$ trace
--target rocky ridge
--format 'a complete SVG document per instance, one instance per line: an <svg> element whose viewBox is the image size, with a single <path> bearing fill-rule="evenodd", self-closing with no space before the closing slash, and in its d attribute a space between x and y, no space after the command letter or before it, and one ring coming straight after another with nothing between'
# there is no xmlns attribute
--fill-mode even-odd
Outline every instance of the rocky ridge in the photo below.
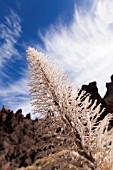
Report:
<svg viewBox="0 0 113 170"><path fill-rule="evenodd" d="M52 116L41 119L35 120L35 121L30 119L30 115L27 115L24 119L21 109L16 112L16 114L15 115L12 111L5 109L7 108L3 108L0 112L0 165L0 170L15 170L16 168L25 167L32 164L33 163L38 159L40 159L59 152L63 150L73 148L74 142L72 137L72 133L68 134L70 130L66 126L65 128L64 125L61 119L57 118L58 117L54 118Z"/></svg>

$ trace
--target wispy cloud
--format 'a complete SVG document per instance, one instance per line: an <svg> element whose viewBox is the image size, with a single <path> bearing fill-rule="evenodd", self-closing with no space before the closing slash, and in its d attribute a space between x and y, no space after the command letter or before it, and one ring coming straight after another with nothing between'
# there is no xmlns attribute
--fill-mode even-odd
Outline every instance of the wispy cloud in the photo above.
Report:
<svg viewBox="0 0 113 170"><path fill-rule="evenodd" d="M41 37L44 43L45 48L41 49L41 46L37 48L42 50L51 57L54 57L59 64L64 67L65 71L70 72L72 77L79 86L86 83L96 80L99 88L99 92L103 95L105 94L105 85L106 81L109 81L109 77L113 74L113 65L112 67L113 61L113 0L98 0L92 1L88 0L92 2L92 6L90 2L90 9L83 8L86 5L82 5L82 8L75 8L75 12L74 15L73 20L69 26L65 26L60 23L59 26L53 25L50 28L46 33L46 35Z"/></svg>
<svg viewBox="0 0 113 170"><path fill-rule="evenodd" d="M19 16L12 10L10 10L10 12L9 16L5 16L4 19L4 23L1 23L0 26L0 37L1 41L0 46L0 67L3 67L4 66L4 62L7 62L7 59L11 59L9 58L16 56L14 55L19 56L18 53L17 48L16 50L15 46L17 43L19 38L20 38L22 30L21 27L21 20Z"/></svg>
<svg viewBox="0 0 113 170"><path fill-rule="evenodd" d="M27 73L25 67L25 62L24 65L24 69L22 64L21 66L22 60L21 62L22 58L19 56L23 54L19 52L15 45L18 45L18 41L21 37L22 30L21 23L21 19L18 15L17 13L16 13L12 10L10 10L10 14L9 15L4 17L4 22L0 24L0 90L0 107L3 105L14 111L18 111L16 110L22 108L24 114L29 113L31 110L29 95L29 90L27 85L28 81ZM20 69L19 63L20 62L21 67ZM16 59L20 58L20 60L18 60ZM16 79L13 78L16 77ZM8 82L6 82L7 79Z"/></svg>
<svg viewBox="0 0 113 170"><path fill-rule="evenodd" d="M7 87L3 88L5 87L0 87L1 88L0 93L0 97L2 104L6 106L11 109L11 110L16 111L21 108L22 108L24 114L26 114L30 112L31 112L31 108L29 95L28 80L27 76L25 76L19 79L19 80L14 82Z"/></svg>

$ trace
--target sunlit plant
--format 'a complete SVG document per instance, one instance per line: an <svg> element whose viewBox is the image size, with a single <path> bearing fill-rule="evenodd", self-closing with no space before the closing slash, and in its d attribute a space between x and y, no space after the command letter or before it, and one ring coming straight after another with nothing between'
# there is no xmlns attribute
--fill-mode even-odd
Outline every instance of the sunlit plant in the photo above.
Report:
<svg viewBox="0 0 113 170"><path fill-rule="evenodd" d="M34 113L40 113L46 115L59 116L63 121L66 126L70 126L73 133L73 137L75 140L76 147L74 151L76 154L77 159L84 160L83 166L84 168L87 161L90 169L112 169L113 159L113 129L108 130L109 122L112 118L112 114L107 114L102 120L98 121L99 116L100 117L104 110L100 111L100 105L97 106L96 101L91 106L91 100L89 100L89 93L86 97L84 101L81 101L82 96L86 93L83 91L79 96L79 90L73 83L69 82L68 76L65 76L62 70L58 69L54 63L48 57L34 49L29 47L27 51L27 59L29 63L29 76L30 80L29 82L30 90L31 102L34 108Z"/></svg>

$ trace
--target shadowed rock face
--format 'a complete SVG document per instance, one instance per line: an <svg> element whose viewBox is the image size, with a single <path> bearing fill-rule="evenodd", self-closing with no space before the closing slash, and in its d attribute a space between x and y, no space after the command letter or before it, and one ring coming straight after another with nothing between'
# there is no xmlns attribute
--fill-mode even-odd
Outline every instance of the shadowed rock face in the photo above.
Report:
<svg viewBox="0 0 113 170"><path fill-rule="evenodd" d="M108 112L113 113L113 74L111 77L111 82L107 83L106 84L107 91L103 99L106 105Z"/></svg>
<svg viewBox="0 0 113 170"><path fill-rule="evenodd" d="M88 92L91 96L92 102L96 101L94 100L97 99L97 104L102 103L103 103L103 101L99 93L98 94L98 89L95 81L90 83L87 85L83 85L81 89L81 90L85 90L87 94Z"/></svg>
<svg viewBox="0 0 113 170"><path fill-rule="evenodd" d="M106 86L107 90L105 95L102 99L101 97L99 93L98 94L98 89L95 81L90 83L87 85L83 85L81 89L82 92L82 90L86 91L86 94L84 96L88 93L90 94L90 98L92 101L93 104L96 98L97 102L97 104L101 103L102 104L102 108L105 107L106 109L107 114L108 112L113 113L113 74L111 77L111 82L107 83L106 82Z"/></svg>
<svg viewBox="0 0 113 170"><path fill-rule="evenodd" d="M96 99L97 102L97 105L101 103L103 108L104 106L106 109L106 104L103 99L104 98L101 98L100 94L98 92L97 84L94 80L94 82L92 82L87 85L83 85L81 88L81 93L83 90L87 93L84 94L84 96L88 96L85 94L90 94L90 100L92 101L92 105Z"/></svg>
<svg viewBox="0 0 113 170"><path fill-rule="evenodd" d="M3 168L5 170L5 169L9 169L13 170L16 167L26 166L32 163L33 161L33 156L35 148L34 133L34 121L27 117L25 117L22 115L22 111L21 109L16 112L16 114L15 114L11 111L5 108L3 108L0 112L0 170ZM31 147L32 145L32 149Z"/></svg>
<svg viewBox="0 0 113 170"><path fill-rule="evenodd" d="M100 113L101 111L104 107L104 110L98 119L98 121L103 119L108 113L113 113L113 74L111 77L111 82L106 84L107 90L106 94L104 98L101 98L100 94L98 92L97 83L95 81L88 84L89 85L84 85L82 86L80 91L79 94L80 96L80 94L83 90L85 91L84 95L81 100L84 101L88 94L90 94L89 101L91 100L91 105L89 107L92 105L93 105L93 104L96 99L97 103L96 102L97 106L100 104L101 104L100 109ZM113 127L113 120L110 121L110 126Z"/></svg>
<svg viewBox="0 0 113 170"><path fill-rule="evenodd" d="M96 105L97 107L100 103L101 104L100 109L100 113L102 109L105 108L105 109L102 113L98 120L98 121L103 119L108 113L108 112L105 101L103 100L98 92L98 90L96 82L95 81L88 84L89 85L84 85L82 86L80 91L79 94L80 95L82 91L86 91L85 92L81 100L82 101L86 100L84 99L89 95L87 94L91 95L89 97L89 102L91 99L91 103L89 107L90 108L94 103L96 99Z"/></svg>
<svg viewBox="0 0 113 170"><path fill-rule="evenodd" d="M40 158L46 157L50 154L54 154L63 150L64 149L69 149L73 147L74 143L73 139L72 134L68 134L71 130L67 127L64 127L64 124L60 119L50 117L46 117L42 119L38 119L34 121L30 119L30 115L27 115L25 118L22 114L22 109L18 110L15 115L12 111L11 111L5 108L3 108L0 112L0 170L15 170L16 168L25 167L32 164L36 160ZM64 129L65 128L65 133L63 129Z"/></svg>

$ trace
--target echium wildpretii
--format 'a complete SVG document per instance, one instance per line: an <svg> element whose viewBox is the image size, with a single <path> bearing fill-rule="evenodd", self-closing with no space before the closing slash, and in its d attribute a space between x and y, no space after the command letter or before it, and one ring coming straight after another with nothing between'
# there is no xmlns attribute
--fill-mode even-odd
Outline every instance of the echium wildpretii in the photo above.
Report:
<svg viewBox="0 0 113 170"><path fill-rule="evenodd" d="M34 107L34 113L41 113L45 115L50 113L60 116L64 122L67 126L71 126L73 133L73 138L75 138L76 148L78 148L74 151L78 154L75 155L78 157L84 158L84 163L87 159L89 162L89 167L92 167L92 169L105 169L107 166L107 169L112 169L113 159L113 129L108 131L109 122L112 118L111 114L106 115L101 121L97 122L98 118L99 118L103 111L100 112L100 106L95 107L96 105L96 101L90 108L89 96L87 96L85 100L81 103L81 98L84 94L84 90L77 98L78 90L74 84L69 82L68 77L64 75L62 70L58 69L52 61L46 56L42 53L39 52L33 48L29 47L27 51L27 59L29 63L29 74L30 80L29 84L31 88L30 91L31 100Z"/></svg>

